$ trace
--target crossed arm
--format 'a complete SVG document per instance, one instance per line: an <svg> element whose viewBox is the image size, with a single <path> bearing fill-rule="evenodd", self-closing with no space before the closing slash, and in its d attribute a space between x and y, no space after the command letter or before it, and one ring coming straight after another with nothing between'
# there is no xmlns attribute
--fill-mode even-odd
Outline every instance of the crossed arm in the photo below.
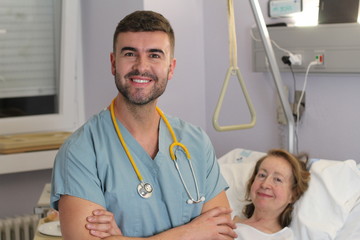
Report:
<svg viewBox="0 0 360 240"><path fill-rule="evenodd" d="M61 229L64 240L72 240L85 239L90 240L106 239L111 240L144 239L146 238L134 238L122 236L120 230L116 225L112 215L103 214L107 212L102 206L83 199L67 195L63 195L59 201L59 209L61 225ZM155 240L164 240L168 239L175 240L190 240L194 239L199 240L229 240L235 238L236 234L233 230L235 227L234 223L231 221L229 205L225 192L223 191L215 197L204 204L201 215L184 225L173 228L146 239ZM100 222L105 224L96 224ZM93 231L91 235L89 231ZM88 224L92 222L95 224Z"/></svg>

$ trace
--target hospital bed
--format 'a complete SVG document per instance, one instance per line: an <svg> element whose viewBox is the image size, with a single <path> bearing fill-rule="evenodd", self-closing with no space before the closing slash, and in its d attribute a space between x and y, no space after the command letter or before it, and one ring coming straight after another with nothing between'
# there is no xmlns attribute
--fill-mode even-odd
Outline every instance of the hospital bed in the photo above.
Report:
<svg viewBox="0 0 360 240"><path fill-rule="evenodd" d="M339 160L311 159L308 165L311 175L309 188L301 198L295 203L291 226L298 240L360 240L360 166L353 160ZM256 120L256 115L237 64L237 52L233 0L228 0L229 40L230 63L213 117L214 128L219 131L227 131L244 129L254 127ZM226 192L234 215L242 215L242 209L246 203L244 199L245 193L245 187L257 160L266 154L265 153L243 149L234 149L218 159L221 171L230 188ZM288 132L288 144L287 148L291 153L296 153L295 123L290 106L283 90L281 77L269 36L258 0L249 0L269 64L270 68L287 122ZM229 80L232 75L237 76L251 116L251 123L223 126L219 125L219 117Z"/></svg>
<svg viewBox="0 0 360 240"><path fill-rule="evenodd" d="M296 202L293 213L293 219L290 226L299 240L360 240L360 164L356 165L355 160L343 160L310 159L308 163L308 167L311 173L311 178L309 188L301 198ZM265 153L243 149L234 149L218 159L221 171L230 188L226 192L234 215L244 216L241 214L243 206L247 203L244 199L246 184L258 159L265 155Z"/></svg>

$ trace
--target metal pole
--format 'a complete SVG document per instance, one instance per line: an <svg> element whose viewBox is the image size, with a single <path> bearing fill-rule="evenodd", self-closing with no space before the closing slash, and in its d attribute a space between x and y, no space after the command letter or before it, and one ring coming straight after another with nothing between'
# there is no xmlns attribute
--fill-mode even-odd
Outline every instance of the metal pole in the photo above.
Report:
<svg viewBox="0 0 360 240"><path fill-rule="evenodd" d="M295 147L295 127L294 120L289 102L284 92L283 88L283 84L280 73L272 46L268 31L262 13L258 0L249 0L252 8L254 17L259 30L260 36L262 40L265 50L265 52L269 62L272 75L273 76L278 93L287 121L288 127L288 150L292 153L297 154Z"/></svg>

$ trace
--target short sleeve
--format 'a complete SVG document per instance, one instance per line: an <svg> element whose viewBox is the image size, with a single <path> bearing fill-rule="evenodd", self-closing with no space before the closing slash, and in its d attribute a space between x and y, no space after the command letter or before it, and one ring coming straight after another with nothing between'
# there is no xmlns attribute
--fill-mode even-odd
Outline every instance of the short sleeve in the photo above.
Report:
<svg viewBox="0 0 360 240"><path fill-rule="evenodd" d="M55 159L52 178L51 208L58 209L58 202L62 194L63 195L69 195L81 198L96 203L105 207L105 202L100 180L98 179L96 158L93 148L91 139L91 134L86 132L84 129L80 129L72 135L69 139L60 149Z"/></svg>

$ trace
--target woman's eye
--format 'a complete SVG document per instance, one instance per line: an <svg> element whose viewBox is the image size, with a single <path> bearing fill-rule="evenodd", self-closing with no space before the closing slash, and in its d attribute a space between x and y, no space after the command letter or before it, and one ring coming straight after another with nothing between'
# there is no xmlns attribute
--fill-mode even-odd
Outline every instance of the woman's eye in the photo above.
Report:
<svg viewBox="0 0 360 240"><path fill-rule="evenodd" d="M256 175L260 178L263 178L267 176L263 173L258 173L258 175Z"/></svg>
<svg viewBox="0 0 360 240"><path fill-rule="evenodd" d="M283 182L281 178L275 178L275 181L280 183Z"/></svg>

